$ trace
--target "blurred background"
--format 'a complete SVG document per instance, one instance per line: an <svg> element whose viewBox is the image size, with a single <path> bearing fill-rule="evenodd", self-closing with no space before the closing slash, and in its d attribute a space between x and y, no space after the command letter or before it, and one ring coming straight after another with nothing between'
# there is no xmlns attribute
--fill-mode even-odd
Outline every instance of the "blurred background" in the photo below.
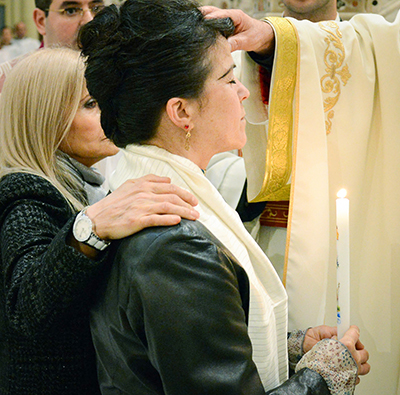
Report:
<svg viewBox="0 0 400 395"><path fill-rule="evenodd" d="M17 23L22 22L26 25L26 36L40 40L36 29L32 19L32 14L35 7L34 0L0 0L0 30L6 25L14 30ZM382 15L390 21L393 21L396 14L400 7L400 0L338 0L338 9L342 19L348 19L356 13L378 13ZM260 18L267 14L276 16L282 14L282 8L280 0L201 0L202 5L213 5L222 8L237 8L241 9L252 16ZM121 4L124 0L107 0L107 3Z"/></svg>
<svg viewBox="0 0 400 395"><path fill-rule="evenodd" d="M396 0L338 0L338 9L342 19L350 19L355 13L379 13L389 20L393 21L397 12L400 8L400 1ZM222 8L240 8L251 16L260 18L267 14L275 16L282 15L283 7L280 0L210 0L208 1L202 1L203 4L212 5Z"/></svg>

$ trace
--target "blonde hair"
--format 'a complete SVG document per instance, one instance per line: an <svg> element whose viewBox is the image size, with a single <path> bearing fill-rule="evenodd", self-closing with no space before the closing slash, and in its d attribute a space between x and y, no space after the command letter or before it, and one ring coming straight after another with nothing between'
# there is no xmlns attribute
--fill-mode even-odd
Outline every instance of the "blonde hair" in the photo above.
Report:
<svg viewBox="0 0 400 395"><path fill-rule="evenodd" d="M79 52L65 48L53 48L40 50L19 62L6 79L0 99L0 178L9 173L22 172L34 174L45 178L57 188L70 204L71 208L78 210L85 204L82 186L70 172L65 162L58 153L58 148L61 142L68 132L79 106L85 84L84 73L84 63Z"/></svg>

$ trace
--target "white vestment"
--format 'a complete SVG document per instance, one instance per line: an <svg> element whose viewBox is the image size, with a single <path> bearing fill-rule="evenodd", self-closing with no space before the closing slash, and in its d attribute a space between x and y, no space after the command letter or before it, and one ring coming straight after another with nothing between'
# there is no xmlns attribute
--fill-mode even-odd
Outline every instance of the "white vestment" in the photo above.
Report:
<svg viewBox="0 0 400 395"><path fill-rule="evenodd" d="M197 209L200 213L199 221L211 231L229 250L237 259L249 277L250 288L249 335L252 342L253 350L253 358L265 389L274 388L287 379L288 362L287 357L287 297L283 286L272 265L257 244L244 228L237 213L224 200L218 192L206 178L199 167L189 160L180 156L174 155L160 148L153 146L141 146L131 145L125 149L110 183L113 191L125 181L131 178L138 178L150 173L171 178L172 183L189 191L197 197L199 201Z"/></svg>
<svg viewBox="0 0 400 395"><path fill-rule="evenodd" d="M350 22L324 22L316 23L279 18L271 20L276 36L275 58L271 86L269 109L261 102L258 68L245 53L242 62L242 82L251 90L250 98L244 102L248 123L248 142L243 152L246 164L249 200L269 200L272 195L285 194L290 183L290 204L284 277L289 299L289 328L336 323L336 230L335 207L336 193L342 188L347 188L350 210L351 322L360 327L362 340L370 353L371 373L361 381L355 392L365 395L380 394L391 395L398 394L400 355L400 247L400 188L397 182L400 178L400 79L400 16L391 24L381 16L362 14L352 18ZM269 130L265 125L269 117Z"/></svg>

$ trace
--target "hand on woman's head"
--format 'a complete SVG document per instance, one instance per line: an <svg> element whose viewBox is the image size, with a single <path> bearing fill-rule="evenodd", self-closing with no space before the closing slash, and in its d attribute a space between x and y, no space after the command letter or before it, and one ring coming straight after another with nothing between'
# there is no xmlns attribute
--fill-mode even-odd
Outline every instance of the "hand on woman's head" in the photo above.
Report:
<svg viewBox="0 0 400 395"><path fill-rule="evenodd" d="M274 32L270 24L253 18L240 10L230 9L221 9L211 6L203 6L201 9L206 18L230 18L233 22L235 26L235 33L227 39L230 44L232 52L238 50L253 51L261 55L266 55L272 52L274 48L275 42Z"/></svg>

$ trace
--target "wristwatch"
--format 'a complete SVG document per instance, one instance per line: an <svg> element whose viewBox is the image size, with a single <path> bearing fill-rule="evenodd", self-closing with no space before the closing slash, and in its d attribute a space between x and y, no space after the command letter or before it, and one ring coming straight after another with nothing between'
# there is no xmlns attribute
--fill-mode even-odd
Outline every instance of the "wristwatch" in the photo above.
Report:
<svg viewBox="0 0 400 395"><path fill-rule="evenodd" d="M93 228L93 224L90 218L86 214L87 206L81 211L79 212L74 222L72 231L74 236L76 240L92 247L97 250L102 251L110 245L110 241L102 240L99 236L94 233Z"/></svg>

